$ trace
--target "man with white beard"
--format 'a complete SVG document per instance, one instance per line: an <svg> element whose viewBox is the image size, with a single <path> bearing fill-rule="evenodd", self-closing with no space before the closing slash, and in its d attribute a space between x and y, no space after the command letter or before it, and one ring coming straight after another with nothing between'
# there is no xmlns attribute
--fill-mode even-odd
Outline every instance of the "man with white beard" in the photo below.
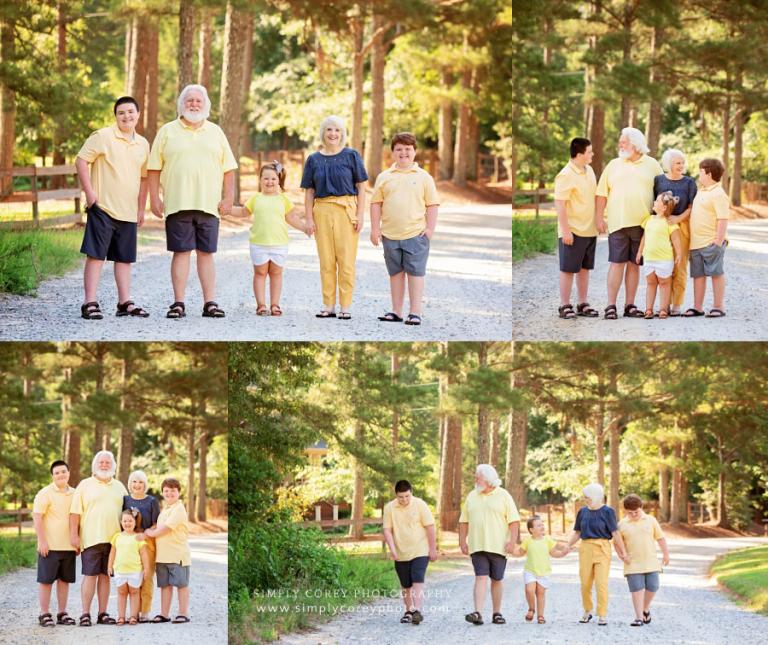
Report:
<svg viewBox="0 0 768 645"><path fill-rule="evenodd" d="M220 215L230 215L234 198L234 171L238 166L226 137L219 126L207 120L212 104L203 85L188 85L181 92L177 101L178 118L161 127L153 143L148 164L148 182L152 212L161 219L164 215L168 251L173 252L171 276L175 300L166 314L167 318L179 319L186 315L184 300L192 250L196 252L197 270L204 298L202 316L221 319L226 314L215 301L215 268L213 256L217 249ZM159 193L161 184L163 189L162 200Z"/></svg>
<svg viewBox="0 0 768 645"><path fill-rule="evenodd" d="M108 563L111 546L110 541L115 534L120 532L120 515L127 490L121 482L114 478L116 469L115 459L111 452L104 450L97 453L92 462L92 476L81 481L75 490L70 511L70 543L81 553L82 573L81 596L83 611L79 621L80 626L91 626L90 610L94 595L97 591L98 610L97 623L102 624L116 624L107 612L110 587Z"/></svg>
<svg viewBox="0 0 768 645"><path fill-rule="evenodd" d="M475 573L474 596L474 611L464 617L467 621L476 625L483 624L482 613L485 603L489 576L491 581L492 611L492 624L502 624L506 622L501 613L504 574L506 566L506 553L512 552L516 545L519 533L519 514L511 495L500 486L501 482L494 467L488 464L479 464L475 474L475 489L468 494L459 519L459 544L463 554L470 555Z"/></svg>
<svg viewBox="0 0 768 645"><path fill-rule="evenodd" d="M649 151L643 133L636 128L628 127L622 130L619 140L618 157L610 161L604 170L597 185L595 201L595 222L599 233L608 232L609 252L609 267L607 283L608 303L603 316L607 319L617 319L617 297L623 281L625 285L625 296L624 317L642 317L645 313L634 305L639 279L639 265L637 261L637 254L643 234L642 222L649 217L654 199L653 190L654 178L663 172L659 162L647 155Z"/></svg>

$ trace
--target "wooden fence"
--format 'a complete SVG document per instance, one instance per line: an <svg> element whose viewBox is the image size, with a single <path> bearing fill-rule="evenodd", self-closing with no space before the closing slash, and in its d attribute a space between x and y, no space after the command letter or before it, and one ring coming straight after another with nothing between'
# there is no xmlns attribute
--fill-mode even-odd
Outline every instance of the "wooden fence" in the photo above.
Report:
<svg viewBox="0 0 768 645"><path fill-rule="evenodd" d="M0 229L22 229L59 226L81 221L81 189L74 165L58 165L47 167L30 166L16 167L10 170L0 170L0 185L10 188L0 196L0 203L32 203L32 219L14 220L0 222ZM39 219L39 203L45 201L74 199L74 213L57 217ZM30 181L30 189L23 191L13 191L13 178L28 177ZM71 184L65 187L53 187L57 181L63 184ZM10 174L11 182L7 179Z"/></svg>
<svg viewBox="0 0 768 645"><path fill-rule="evenodd" d="M32 509L28 508L20 508L15 510L0 510L0 517L10 516L16 518L15 521L11 523L11 525L18 524L18 536L21 537L22 531L22 526L24 521L24 517L28 516L32 520ZM2 526L5 526L4 522Z"/></svg>
<svg viewBox="0 0 768 645"><path fill-rule="evenodd" d="M333 519L327 520L322 520L322 507L319 505L315 505L315 520L300 522L299 525L306 527L315 527L320 529L353 526L362 530L365 526L383 526L383 518L366 518L358 520L338 518L339 505L332 505ZM365 541L380 541L383 549L386 545L382 531L374 534L365 534L360 538L351 537L347 535L331 535L327 536L328 541L334 543L339 543Z"/></svg>
<svg viewBox="0 0 768 645"><path fill-rule="evenodd" d="M744 194L747 202L768 202L768 184L761 184L753 182L743 182L743 188Z"/></svg>

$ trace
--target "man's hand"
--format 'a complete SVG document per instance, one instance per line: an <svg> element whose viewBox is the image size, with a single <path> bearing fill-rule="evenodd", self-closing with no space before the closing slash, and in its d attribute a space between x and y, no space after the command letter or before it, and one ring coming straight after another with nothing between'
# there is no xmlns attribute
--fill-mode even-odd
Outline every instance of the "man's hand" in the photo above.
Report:
<svg viewBox="0 0 768 645"><path fill-rule="evenodd" d="M600 218L596 220L596 225L599 233L603 234L607 232L607 223L605 219L606 218Z"/></svg>
<svg viewBox="0 0 768 645"><path fill-rule="evenodd" d="M424 234L427 238L430 242L434 234L434 229L430 229L429 228L425 229Z"/></svg>
<svg viewBox="0 0 768 645"><path fill-rule="evenodd" d="M44 539L38 539L37 544L37 552L43 557L47 557L49 550L48 542Z"/></svg>
<svg viewBox="0 0 768 645"><path fill-rule="evenodd" d="M461 551L464 555L469 555L469 551L468 544L466 541L461 543L460 547Z"/></svg>
<svg viewBox="0 0 768 645"><path fill-rule="evenodd" d="M163 219L164 209L164 204L162 200L158 197L157 199L151 199L151 210L154 215L159 218Z"/></svg>
<svg viewBox="0 0 768 645"><path fill-rule="evenodd" d="M564 245L570 246L573 244L574 238L572 232L568 228L563 230L562 240Z"/></svg>
<svg viewBox="0 0 768 645"><path fill-rule="evenodd" d="M515 552L516 547L516 543L510 541L505 544L505 551L511 554Z"/></svg>
<svg viewBox="0 0 768 645"><path fill-rule="evenodd" d="M145 211L140 209L137 213L137 226L140 227L144 224L145 218Z"/></svg>
<svg viewBox="0 0 768 645"><path fill-rule="evenodd" d="M93 206L97 201L97 196L95 192L91 190L92 191L85 191L86 199L86 206L89 207Z"/></svg>
<svg viewBox="0 0 768 645"><path fill-rule="evenodd" d="M663 556L663 565L665 566L669 566L670 560L670 559L668 555L664 555L666 556Z"/></svg>
<svg viewBox="0 0 768 645"><path fill-rule="evenodd" d="M396 551L391 550L390 552L390 556L391 560L396 561L398 558Z"/></svg>
<svg viewBox="0 0 768 645"><path fill-rule="evenodd" d="M380 229L371 228L370 239L371 243L375 246L379 246L381 239L381 233Z"/></svg>
<svg viewBox="0 0 768 645"><path fill-rule="evenodd" d="M233 204L233 199L223 198L219 203L218 208L220 215L225 216L231 215L232 208Z"/></svg>
<svg viewBox="0 0 768 645"><path fill-rule="evenodd" d="M72 535L71 533L70 538L70 543L75 549L77 553L80 553L81 548L81 544L80 540L79 535Z"/></svg>
<svg viewBox="0 0 768 645"><path fill-rule="evenodd" d="M429 560L433 562L437 560L438 558L438 554L436 549L430 549L429 554Z"/></svg>

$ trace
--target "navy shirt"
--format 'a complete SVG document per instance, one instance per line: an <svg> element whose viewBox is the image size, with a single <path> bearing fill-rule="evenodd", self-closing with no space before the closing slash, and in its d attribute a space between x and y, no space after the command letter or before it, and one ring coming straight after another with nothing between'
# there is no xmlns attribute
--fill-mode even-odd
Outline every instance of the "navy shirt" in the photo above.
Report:
<svg viewBox="0 0 768 645"><path fill-rule="evenodd" d="M675 206L672 213L674 215L678 215L682 213L692 204L697 192L696 182L690 176L684 176L678 180L671 180L664 174L654 177L654 185L653 189L654 199L661 193L667 191L671 191L675 196L679 197L679 201Z"/></svg>
<svg viewBox="0 0 768 645"><path fill-rule="evenodd" d="M142 530L149 528L156 524L160 513L160 509L158 501L152 495L148 495L140 500L135 499L130 496L123 496L123 506L122 510L133 509L137 509L141 515L142 521Z"/></svg>
<svg viewBox="0 0 768 645"><path fill-rule="evenodd" d="M308 189L314 189L316 198L320 198L332 196L345 196L358 194L357 184L369 180L361 157L356 150L346 147L334 155L325 155L319 152L312 153L306 160L301 181L301 188Z"/></svg>
<svg viewBox="0 0 768 645"><path fill-rule="evenodd" d="M575 523L573 527L575 531L579 531L581 539L612 539L612 533L618 529L617 521L615 513L613 509L606 505L604 505L596 510L592 510L585 506L578 511Z"/></svg>

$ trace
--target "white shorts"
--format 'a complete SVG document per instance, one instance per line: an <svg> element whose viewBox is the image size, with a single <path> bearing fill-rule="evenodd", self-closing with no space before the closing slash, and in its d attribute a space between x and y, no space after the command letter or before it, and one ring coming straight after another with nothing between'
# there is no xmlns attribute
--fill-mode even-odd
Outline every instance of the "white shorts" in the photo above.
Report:
<svg viewBox="0 0 768 645"><path fill-rule="evenodd" d="M115 572L114 577L115 587L119 587L125 584L129 584L129 587L140 588L143 580L143 572L129 573L121 573Z"/></svg>
<svg viewBox="0 0 768 645"><path fill-rule="evenodd" d="M674 260L662 261L650 261L644 260L645 275L647 276L652 273L656 273L657 278L666 278L672 275L674 267Z"/></svg>
<svg viewBox="0 0 768 645"><path fill-rule="evenodd" d="M266 246L250 244L250 252L251 260L254 266L262 265L270 261L281 267L285 266L288 250L288 245L278 246Z"/></svg>
<svg viewBox="0 0 768 645"><path fill-rule="evenodd" d="M524 584L537 583L546 589L551 585L549 576L538 576L531 572L523 569Z"/></svg>

